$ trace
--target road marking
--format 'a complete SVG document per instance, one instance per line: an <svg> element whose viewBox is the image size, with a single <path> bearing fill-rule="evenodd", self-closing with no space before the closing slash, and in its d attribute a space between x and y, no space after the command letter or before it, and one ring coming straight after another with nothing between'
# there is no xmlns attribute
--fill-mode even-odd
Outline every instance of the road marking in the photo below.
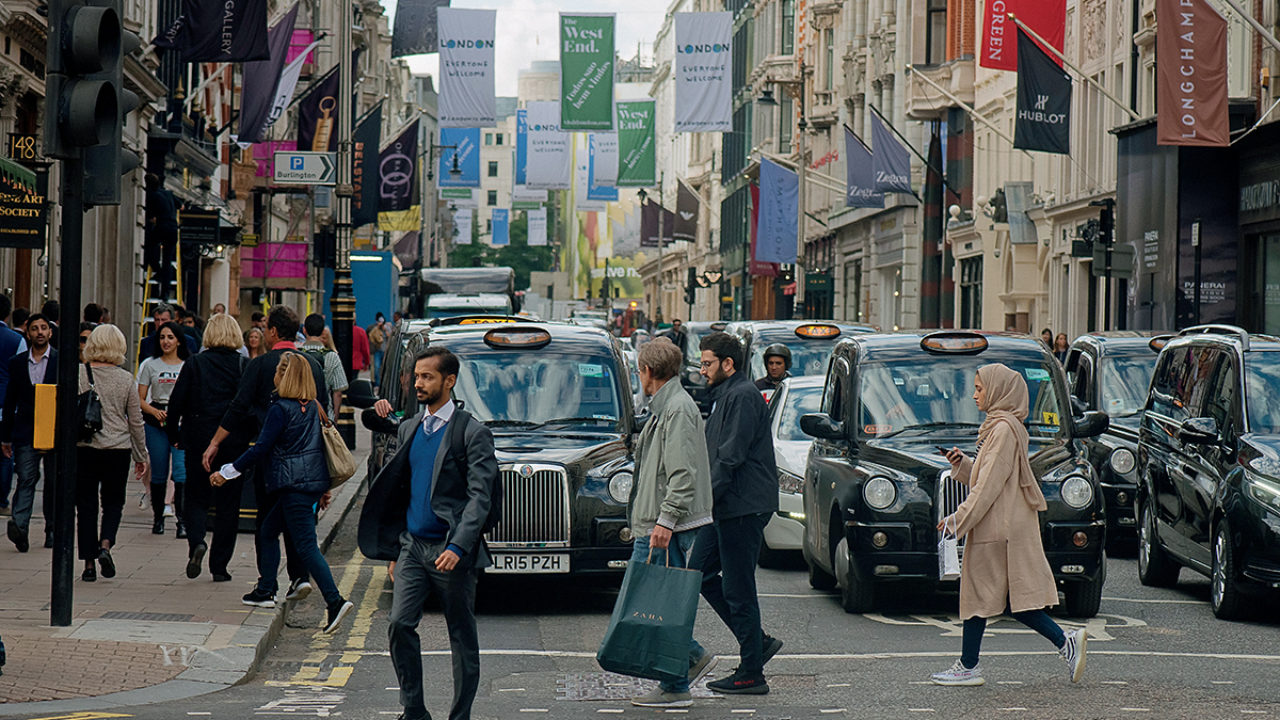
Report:
<svg viewBox="0 0 1280 720"><path fill-rule="evenodd" d="M758 597L763 598L800 599L807 598L818 598L831 599L832 595L825 594L803 593L760 593Z"/></svg>
<svg viewBox="0 0 1280 720"><path fill-rule="evenodd" d="M1103 596L1101 599L1105 601L1124 602L1147 604L1170 604L1193 605L1205 605L1209 602L1204 601L1177 599L1161 599L1139 598L1128 598Z"/></svg>
<svg viewBox="0 0 1280 720"><path fill-rule="evenodd" d="M960 638L963 634L963 623L959 617L950 613L916 614L905 616L888 616L877 613L865 613L863 618L887 625L938 629L942 637ZM1111 632L1117 629L1146 627L1147 623L1138 619L1109 614L1099 614L1095 617L1081 621L1063 620L1059 621L1062 626L1069 629L1080 628L1086 630L1091 641L1104 642L1115 639ZM1022 625L1011 618L1002 616L989 620L986 631L990 635L1031 635L1036 632Z"/></svg>
<svg viewBox="0 0 1280 720"><path fill-rule="evenodd" d="M901 652L778 654L772 660L827 661L912 659L917 658L954 658L956 652L952 649L937 651ZM1255 661L1280 661L1280 655L1231 653L1149 651L1143 650L1095 650L1090 648L1089 656L1100 656L1232 660ZM481 656L567 658L596 659L596 653L591 651L544 650L524 649L481 649ZM1057 650L1029 651L994 651L983 650L985 656L1005 657L1058 656ZM448 657L452 652L447 649L422 651L422 657ZM389 650L377 651L361 651L360 656L390 657ZM931 684L926 681L911 681L915 684Z"/></svg>
<svg viewBox="0 0 1280 720"><path fill-rule="evenodd" d="M1234 685L1236 681L1222 680L1215 680L1210 683L1216 685Z"/></svg>
<svg viewBox="0 0 1280 720"><path fill-rule="evenodd" d="M499 688L497 692L525 692L527 688Z"/></svg>
<svg viewBox="0 0 1280 720"><path fill-rule="evenodd" d="M908 708L908 712L925 713L932 713L937 711L932 708Z"/></svg>
<svg viewBox="0 0 1280 720"><path fill-rule="evenodd" d="M400 689L399 687L395 686L389 686L384 689L387 691L399 691Z"/></svg>
<svg viewBox="0 0 1280 720"><path fill-rule="evenodd" d="M1100 683L1106 685L1111 685L1124 686L1128 684L1128 681L1108 680L1105 680Z"/></svg>
<svg viewBox="0 0 1280 720"><path fill-rule="evenodd" d="M212 714L211 712L203 711L189 711L186 715L193 716L211 716Z"/></svg>
<svg viewBox="0 0 1280 720"><path fill-rule="evenodd" d="M1124 712L1150 712L1150 708L1132 707L1121 707L1120 710Z"/></svg>
<svg viewBox="0 0 1280 720"><path fill-rule="evenodd" d="M354 665L358 661L360 656L353 651L363 650L366 645L366 640L372 629L373 618L378 609L380 593L371 592L369 588L381 588L387 576L386 566L376 565L372 569L372 575L360 603L348 635L347 644L348 652L344 653L340 662Z"/></svg>
<svg viewBox="0 0 1280 720"><path fill-rule="evenodd" d="M846 712L848 710L845 708L831 708L827 709L821 709L818 711L822 714L833 714Z"/></svg>
<svg viewBox="0 0 1280 720"><path fill-rule="evenodd" d="M1009 681L997 681L997 684L1006 685L1020 685L1024 684L1023 681Z"/></svg>
<svg viewBox="0 0 1280 720"><path fill-rule="evenodd" d="M124 718L135 717L131 715L89 711L53 716L49 716L38 718L34 718L31 720L104 720L110 718Z"/></svg>
<svg viewBox="0 0 1280 720"><path fill-rule="evenodd" d="M1003 711L1012 712L1024 712L1029 709L1025 707L1005 707L1000 709Z"/></svg>
<svg viewBox="0 0 1280 720"><path fill-rule="evenodd" d="M851 687L851 683L835 683L833 684L829 684L825 687L830 688L847 687Z"/></svg>
<svg viewBox="0 0 1280 720"><path fill-rule="evenodd" d="M550 709L544 708L523 708L518 711L524 713L548 713Z"/></svg>
<svg viewBox="0 0 1280 720"><path fill-rule="evenodd" d="M600 714L623 714L625 710L616 708L601 708L596 711Z"/></svg>

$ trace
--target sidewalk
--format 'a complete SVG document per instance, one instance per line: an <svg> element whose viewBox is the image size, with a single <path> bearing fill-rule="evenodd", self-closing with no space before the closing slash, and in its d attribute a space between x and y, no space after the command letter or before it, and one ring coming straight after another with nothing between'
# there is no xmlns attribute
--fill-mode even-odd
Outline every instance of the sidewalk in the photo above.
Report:
<svg viewBox="0 0 1280 720"><path fill-rule="evenodd" d="M132 481L114 557L118 576L89 583L79 580L83 562L75 560L73 620L69 627L50 627L51 552L34 541L29 553L21 554L0 535L0 635L7 649L7 662L0 677L0 716L37 712L70 712L167 701L215 692L245 680L272 646L289 610L283 602L275 609L249 608L240 598L251 589L257 577L252 533L240 533L229 570L233 580L214 584L206 566L200 578L186 579L187 541L176 539L173 519L167 519L165 536L151 535L151 508L140 509L137 499L140 485ZM320 514L318 532L321 548L326 549L354 502L364 478L370 434L358 428L357 475L336 491L332 506ZM44 525L37 497L30 537L43 538ZM288 584L282 562L279 599ZM317 592L303 602L319 602Z"/></svg>

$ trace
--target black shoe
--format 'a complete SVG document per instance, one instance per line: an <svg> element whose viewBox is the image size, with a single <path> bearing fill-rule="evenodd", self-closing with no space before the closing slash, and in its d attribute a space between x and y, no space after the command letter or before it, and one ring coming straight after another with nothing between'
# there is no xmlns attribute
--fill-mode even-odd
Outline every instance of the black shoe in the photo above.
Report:
<svg viewBox="0 0 1280 720"><path fill-rule="evenodd" d="M230 574L225 572L212 572L212 578L213 582L229 582L232 578Z"/></svg>
<svg viewBox="0 0 1280 720"><path fill-rule="evenodd" d="M44 544L44 549L50 549L54 547L54 536L52 532L46 532Z"/></svg>
<svg viewBox="0 0 1280 720"><path fill-rule="evenodd" d="M276 607L275 594L266 592L255 587L251 592L243 596L242 603L249 606L268 608L272 608Z"/></svg>
<svg viewBox="0 0 1280 720"><path fill-rule="evenodd" d="M769 687L763 675L746 675L739 669L735 669L733 674L725 678L707 683L707 688L717 693L730 694L748 694L759 695L768 694Z"/></svg>
<svg viewBox="0 0 1280 720"><path fill-rule="evenodd" d="M29 551L28 532L18 527L14 521L10 520L7 525L7 535L9 540L13 542L18 552L25 553Z"/></svg>
<svg viewBox="0 0 1280 720"><path fill-rule="evenodd" d="M92 582L96 581L97 577L96 570L92 567L86 567L82 574L82 580L86 582Z"/></svg>
<svg viewBox="0 0 1280 720"><path fill-rule="evenodd" d="M783 641L771 636L766 633L763 637L762 648L762 664L767 664L780 650L783 646Z"/></svg>
<svg viewBox="0 0 1280 720"><path fill-rule="evenodd" d="M103 578L112 578L116 576L116 568L108 548L103 548L99 554L98 560L101 566L101 573Z"/></svg>
<svg viewBox="0 0 1280 720"><path fill-rule="evenodd" d="M152 534L159 535L163 535L165 531L164 530L164 520L163 516L162 516L155 519L153 525Z"/></svg>
<svg viewBox="0 0 1280 720"><path fill-rule="evenodd" d="M354 605L350 601L344 600L340 600L327 608L327 622L323 632L326 633L334 633L343 619L354 609Z"/></svg>
<svg viewBox="0 0 1280 720"><path fill-rule="evenodd" d="M186 567L186 576L190 579L194 579L200 575L202 568L202 562L208 548L206 543L201 542L192 550Z"/></svg>
<svg viewBox="0 0 1280 720"><path fill-rule="evenodd" d="M188 537L185 525L180 519L176 524L176 537L179 539L185 539Z"/></svg>
<svg viewBox="0 0 1280 720"><path fill-rule="evenodd" d="M397 720L431 720L431 715L425 709L420 711L406 711L397 716Z"/></svg>

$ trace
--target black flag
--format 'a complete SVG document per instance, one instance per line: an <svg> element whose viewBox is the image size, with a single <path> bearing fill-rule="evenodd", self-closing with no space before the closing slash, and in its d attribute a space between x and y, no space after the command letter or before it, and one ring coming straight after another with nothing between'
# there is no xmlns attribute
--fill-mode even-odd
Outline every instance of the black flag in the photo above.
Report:
<svg viewBox="0 0 1280 720"><path fill-rule="evenodd" d="M352 226L357 227L377 222L379 205L379 156L380 134L382 122L382 103L378 103L366 116L353 133L353 176L354 196L352 200Z"/></svg>
<svg viewBox="0 0 1280 720"><path fill-rule="evenodd" d="M299 5L295 4L291 9L269 32L270 59L245 64L238 141L246 143L253 143L265 140L273 103L293 34Z"/></svg>
<svg viewBox="0 0 1280 720"><path fill-rule="evenodd" d="M268 0L221 0L215 3L204 0L183 0L182 6L186 27L182 31L183 60L187 62L242 62L268 59Z"/></svg>
<svg viewBox="0 0 1280 720"><path fill-rule="evenodd" d="M698 216L701 205L699 196L682 180L678 180L676 220L674 226L674 239L684 241L696 241L697 235Z"/></svg>
<svg viewBox="0 0 1280 720"><path fill-rule="evenodd" d="M420 202L418 184L418 174L416 170L419 126L419 120L414 120L397 138L381 151L379 158L379 210L385 213L405 212Z"/></svg>
<svg viewBox="0 0 1280 720"><path fill-rule="evenodd" d="M405 56L438 52L437 8L450 6L450 0L400 0L397 6L393 31L391 58Z"/></svg>
<svg viewBox="0 0 1280 720"><path fill-rule="evenodd" d="M302 151L336 152L338 141L337 125L339 108L339 68L335 65L327 74L312 84L306 95L298 101L298 115L299 121L297 150Z"/></svg>
<svg viewBox="0 0 1280 720"><path fill-rule="evenodd" d="M1023 31L1018 29L1017 99L1014 144L1015 148L1063 154L1069 154L1072 83L1069 75Z"/></svg>
<svg viewBox="0 0 1280 720"><path fill-rule="evenodd" d="M663 209L657 202L646 202L641 209L641 238L640 243L642 247L660 247L662 234L661 228Z"/></svg>

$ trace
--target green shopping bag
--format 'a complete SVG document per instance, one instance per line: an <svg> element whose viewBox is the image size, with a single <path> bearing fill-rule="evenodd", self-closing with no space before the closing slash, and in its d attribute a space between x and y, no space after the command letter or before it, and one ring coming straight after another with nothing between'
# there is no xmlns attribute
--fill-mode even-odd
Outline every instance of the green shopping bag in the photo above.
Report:
<svg viewBox="0 0 1280 720"><path fill-rule="evenodd" d="M701 571L673 567L663 564L638 563L632 562L628 566L608 628L597 653L597 661L602 669L629 676L668 681L674 681L686 677L689 667L689 650L693 632L702 577Z"/></svg>

